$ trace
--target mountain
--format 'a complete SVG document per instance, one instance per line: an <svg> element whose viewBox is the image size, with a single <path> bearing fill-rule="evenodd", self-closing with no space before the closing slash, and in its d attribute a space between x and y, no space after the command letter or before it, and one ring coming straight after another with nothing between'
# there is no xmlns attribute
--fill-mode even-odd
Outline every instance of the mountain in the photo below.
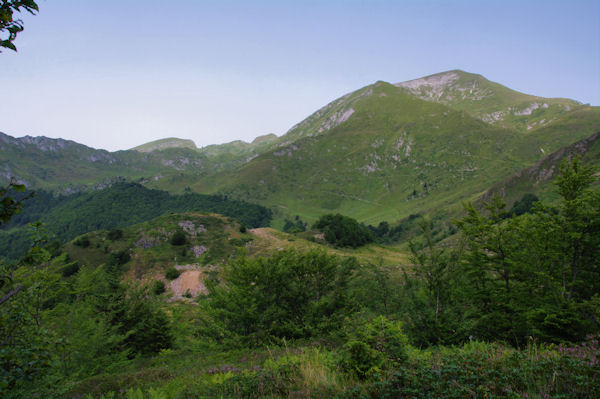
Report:
<svg viewBox="0 0 600 399"><path fill-rule="evenodd" d="M572 100L546 99L518 93L476 75L452 71L422 79L423 84L412 81L394 85L383 82L377 82L333 101L296 125L280 138L276 148L262 154L239 168L204 179L192 179L188 182L193 189L202 192L216 191L242 198L251 198L289 215L297 214L310 221L324 213L341 212L368 223L397 219L419 212L432 212L459 205L461 200L475 198L495 182L533 164L545 155L600 130L600 108L580 104ZM511 117L491 123L482 116L510 108L515 110ZM536 100L541 105L530 113L517 111ZM443 94L424 101L426 91L434 89ZM517 126L534 124L537 120L537 126L528 130ZM548 121L540 123L540 113L549 117ZM170 184L167 178L158 184ZM479 88L467 92L466 87ZM454 97L455 93L465 93L460 97Z"/></svg>
<svg viewBox="0 0 600 399"><path fill-rule="evenodd" d="M582 107L582 104L574 100L558 98L544 98L521 93L510 89L497 83L492 82L477 74L468 73L458 70L454 70L396 84L396 86L403 88L413 95L421 99L446 105L457 110L464 110L473 116L491 124L521 131L530 131L547 125L560 118L572 110Z"/></svg>
<svg viewBox="0 0 600 399"><path fill-rule="evenodd" d="M568 146L562 148L550 154L539 161L535 165L523 169L495 184L481 198L486 199L496 193L501 195L510 204L526 193L532 193L543 199L552 199L557 197L556 188L553 183L556 176L560 168L560 164L565 160L578 156L583 160L584 164L593 166L600 174L600 131L582 140Z"/></svg>
<svg viewBox="0 0 600 399"><path fill-rule="evenodd" d="M198 149L195 144L192 140L181 139L177 138L167 138L153 141L133 148L131 149L140 152L151 152L168 148L188 148L194 150Z"/></svg>
<svg viewBox="0 0 600 399"><path fill-rule="evenodd" d="M289 216L299 215L310 222L327 212L340 212L372 224L385 220L392 221L420 212L445 212L450 208L459 208L461 200L478 198L495 183L539 161L544 156L600 131L600 107L592 107L573 100L544 98L517 92L478 75L455 70L395 84L379 81L334 100L294 126L284 136L265 135L249 143L240 141L194 149L181 139L168 139L136 147L148 152L131 151L105 152L64 140L0 135L0 174L6 178L16 176L32 187L47 187L67 191L79 190L81 185L104 186L117 179L137 180L150 187L176 192L187 190L208 194L218 193L259 203L272 208L280 221Z"/></svg>
<svg viewBox="0 0 600 399"><path fill-rule="evenodd" d="M20 138L15 138L0 132L0 178L7 181L11 176L16 178L31 188L52 188L66 193L79 191L88 186L102 188L116 180L128 179L133 180L141 179L160 180L164 175L177 174L184 170L201 173L210 167L206 157L194 150L186 148L172 148L146 153L135 151L125 151L109 152L105 150L94 149L69 140L25 136Z"/></svg>

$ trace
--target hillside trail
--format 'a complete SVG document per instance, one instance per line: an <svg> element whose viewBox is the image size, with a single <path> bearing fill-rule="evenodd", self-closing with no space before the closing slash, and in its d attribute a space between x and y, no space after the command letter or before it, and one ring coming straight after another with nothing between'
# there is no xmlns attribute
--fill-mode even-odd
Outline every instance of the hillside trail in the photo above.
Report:
<svg viewBox="0 0 600 399"><path fill-rule="evenodd" d="M254 235L262 240L266 241L268 243L267 248L271 247L271 248L275 247L280 250L290 245L289 242L275 236L272 228L255 228L255 229L248 230Z"/></svg>

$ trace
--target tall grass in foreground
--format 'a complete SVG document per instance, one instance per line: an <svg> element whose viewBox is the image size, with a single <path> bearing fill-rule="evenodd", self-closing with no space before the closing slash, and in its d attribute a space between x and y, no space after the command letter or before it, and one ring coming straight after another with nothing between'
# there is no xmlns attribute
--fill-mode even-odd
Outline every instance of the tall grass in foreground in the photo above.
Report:
<svg viewBox="0 0 600 399"><path fill-rule="evenodd" d="M260 365L244 363L245 355L238 353L241 363L229 363L196 370L187 370L190 374L168 375L157 373L148 373L130 386L102 394L89 395L88 398L164 399L179 398L386 398L553 398L594 399L600 397L600 348L597 337L590 336L583 344L570 346L539 345L532 341L527 348L521 351L495 343L471 342L461 347L441 347L423 350L413 348L408 351L408 359L400 366L382 370L365 381L360 381L340 368L341 355L339 351L313 347L267 351ZM76 394L68 397L82 397L82 393ZM110 379L119 377L114 375L104 377Z"/></svg>

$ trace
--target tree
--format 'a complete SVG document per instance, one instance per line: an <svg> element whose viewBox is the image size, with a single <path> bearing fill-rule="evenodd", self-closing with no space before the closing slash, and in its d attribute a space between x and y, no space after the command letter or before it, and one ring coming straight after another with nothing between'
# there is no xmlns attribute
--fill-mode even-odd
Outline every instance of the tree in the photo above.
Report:
<svg viewBox="0 0 600 399"><path fill-rule="evenodd" d="M212 318L206 322L208 335L212 335L218 340L225 338L251 345L261 345L283 339L307 338L340 330L344 317L348 315L353 305L348 290L348 286L358 265L354 258L341 259L319 251L312 251L301 253L290 250L285 250L266 258L249 259L244 257L235 260L225 267L223 273L224 283L218 285L213 282L207 284L209 294L205 301L207 313Z"/></svg>
<svg viewBox="0 0 600 399"><path fill-rule="evenodd" d="M25 185L17 183L15 179L11 177L11 179L6 187L0 187L0 225L8 223L12 217L20 212L23 206L23 201L32 197L34 192L32 192L24 198L20 199L15 199L7 194L12 190L16 192L25 192Z"/></svg>
<svg viewBox="0 0 600 399"><path fill-rule="evenodd" d="M7 33L8 37L5 39L0 38L0 48L7 48L17 52L16 46L13 43L19 33L24 30L22 20L13 18L14 12L19 12L26 11L33 15L40 10L34 0L1 0L0 7L0 33Z"/></svg>
<svg viewBox="0 0 600 399"><path fill-rule="evenodd" d="M484 203L486 210L483 214L470 204L464 205L467 215L457 223L461 230L468 250L462 263L462 273L466 282L462 288L462 296L468 299L468 310L464 314L472 324L472 333L478 338L512 341L515 345L522 343L531 335L550 342L581 341L586 334L597 332L600 326L597 296L600 292L600 193L590 187L595 180L593 168L584 166L578 158L561 163L560 173L555 182L562 201L554 207L538 202L532 206L531 212L505 219L502 201L494 197L490 203Z"/></svg>
<svg viewBox="0 0 600 399"><path fill-rule="evenodd" d="M431 229L431 223L427 218L423 218L417 223L421 233L421 242L410 240L409 245L412 254L411 259L414 265L414 274L410 276L406 275L406 290L409 295L409 304L411 316L408 322L408 328L412 330L414 343L429 345L455 343L460 340L461 320L459 313L453 303L453 287L456 276L456 268L461 256L462 248L462 242L455 248L449 248L435 243Z"/></svg>
<svg viewBox="0 0 600 399"><path fill-rule="evenodd" d="M355 219L339 214L327 214L320 217L313 227L323 231L325 238L330 244L340 247L349 247L356 248L373 241L372 234L368 228L358 223Z"/></svg>

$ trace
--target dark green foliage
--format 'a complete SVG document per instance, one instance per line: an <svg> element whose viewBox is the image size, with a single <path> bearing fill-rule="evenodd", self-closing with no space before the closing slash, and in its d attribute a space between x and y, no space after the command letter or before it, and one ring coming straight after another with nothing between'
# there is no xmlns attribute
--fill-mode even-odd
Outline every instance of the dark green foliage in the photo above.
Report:
<svg viewBox="0 0 600 399"><path fill-rule="evenodd" d="M239 230L240 234L241 232L242 234L247 232L247 230L246 226L242 224L243 225L240 225Z"/></svg>
<svg viewBox="0 0 600 399"><path fill-rule="evenodd" d="M253 238L251 237L243 237L239 238L233 238L229 240L230 244L237 247L242 247L249 242L253 241Z"/></svg>
<svg viewBox="0 0 600 399"><path fill-rule="evenodd" d="M291 234L306 231L307 225L307 223L302 221L299 217L298 214L293 221L285 218L285 222L283 227L283 231Z"/></svg>
<svg viewBox="0 0 600 399"><path fill-rule="evenodd" d="M378 316L372 320L360 322L354 326L350 334L350 341L344 346L342 363L342 367L362 380L374 375L382 369L397 366L407 360L407 352L408 338L403 332L400 323L392 321L383 316Z"/></svg>
<svg viewBox="0 0 600 399"><path fill-rule="evenodd" d="M320 217L313 227L323 231L326 240L331 244L335 246L356 248L373 241L373 238L368 228L358 223L355 219L339 214L328 214Z"/></svg>
<svg viewBox="0 0 600 399"><path fill-rule="evenodd" d="M156 295L160 295L166 291L166 288L164 282L160 280L157 280L153 282L152 287L152 292Z"/></svg>
<svg viewBox="0 0 600 399"><path fill-rule="evenodd" d="M27 206L23 208L23 212L21 212L12 216L9 222L1 226L4 229L10 229L15 227L24 226L41 219L55 207L69 198L73 198L79 195L77 194L71 196L57 195L49 191L43 190L29 191L31 190L25 190L14 194L14 199L22 203L26 203Z"/></svg>
<svg viewBox="0 0 600 399"><path fill-rule="evenodd" d="M78 262L73 262L68 264L63 267L61 273L63 277L67 278L75 274L79 271L80 268Z"/></svg>
<svg viewBox="0 0 600 399"><path fill-rule="evenodd" d="M456 280L457 267L461 254L460 246L451 250L443 247L438 247L435 243L430 221L425 218L420 218L417 223L422 233L419 240L410 240L409 245L412 254L411 259L414 266L414 275L405 277L406 310L410 316L407 321L407 328L415 345L422 346L445 344L455 344L461 342L466 338L456 306Z"/></svg>
<svg viewBox="0 0 600 399"><path fill-rule="evenodd" d="M0 230L0 253L7 257L16 258L23 255L29 247L27 236L21 229L29 222L40 219L59 240L65 241L90 231L117 229L148 220L170 212L212 212L235 218L245 225L252 227L261 227L269 224L273 213L263 206L226 198L222 196L190 193L182 195L172 195L164 191L149 189L134 183L118 183L104 190L65 196L55 196L47 192L40 192L40 201L29 201L33 206L27 208L6 228L11 228L10 232Z"/></svg>
<svg viewBox="0 0 600 399"><path fill-rule="evenodd" d="M181 246L186 244L187 240L185 232L182 230L178 230L173 233L173 234L170 240L170 243L175 246Z"/></svg>
<svg viewBox="0 0 600 399"><path fill-rule="evenodd" d="M165 273L165 277L169 280L173 280L178 278L180 274L180 271L176 269L177 268L170 266Z"/></svg>
<svg viewBox="0 0 600 399"><path fill-rule="evenodd" d="M173 339L169 318L161 308L159 303L152 301L145 290L135 290L130 289L124 301L124 311L122 316L117 320L120 324L120 330L123 334L127 334L123 344L135 354L153 354L157 353L162 349L166 349L172 347Z"/></svg>
<svg viewBox="0 0 600 399"><path fill-rule="evenodd" d="M346 371L354 375L359 379L363 380L377 372L384 363L384 356L379 352L370 347L367 343L360 341L350 341L344 346L345 354L345 358L343 363Z"/></svg>
<svg viewBox="0 0 600 399"><path fill-rule="evenodd" d="M288 339L319 336L339 329L345 316L352 310L353 303L348 296L347 286L357 265L354 259L343 260L320 252L299 253L287 249L267 258L250 259L241 258L234 261L224 269L224 285L207 284L209 294L206 303L207 311L212 317L207 326L207 332L219 340L223 340L223 334L237 342L243 342L248 345L260 345L282 339Z"/></svg>
<svg viewBox="0 0 600 399"><path fill-rule="evenodd" d="M26 11L33 15L39 10L38 6L34 0L4 0L0 5L0 33L5 34L7 32L8 36L5 40L0 36L0 48L7 48L14 51L18 51L16 47L13 43L19 33L24 29L22 20L14 18L13 15L16 12Z"/></svg>
<svg viewBox="0 0 600 399"><path fill-rule="evenodd" d="M461 271L462 282L458 292L469 300L458 307L463 315L462 326L467 328L473 336L488 340L503 340L522 346L531 335L552 342L578 342L587 334L600 330L600 321L593 310L597 305L593 297L600 293L600 195L588 188L594 178L592 169L583 167L577 158L561 166L557 184L562 200L558 209L550 209L539 202L532 213L504 220L504 203L496 196L486 206L487 214L483 215L469 205L465 206L468 215L458 223L468 248Z"/></svg>
<svg viewBox="0 0 600 399"><path fill-rule="evenodd" d="M534 203L539 201L538 197L534 194L530 193L527 193L522 196L522 198L514 203L512 209L507 213L511 216L519 216L525 213L532 213Z"/></svg>
<svg viewBox="0 0 600 399"><path fill-rule="evenodd" d="M110 254L108 262L108 265L111 267L119 268L127 263L131 258L131 257L128 250L124 249L125 250L118 251Z"/></svg>
<svg viewBox="0 0 600 399"><path fill-rule="evenodd" d="M14 180L11 180L6 187L0 187L0 226L5 225L17 214L22 210L23 205L23 201L31 197L33 193L28 195L24 195L19 198L14 198L8 195L9 192L14 191L16 195L20 192L25 192L25 186L21 184L17 184Z"/></svg>
<svg viewBox="0 0 600 399"><path fill-rule="evenodd" d="M114 230L110 230L107 234L107 238L112 241L115 241L121 239L123 236L123 231L120 229L112 229Z"/></svg>
<svg viewBox="0 0 600 399"><path fill-rule="evenodd" d="M445 354L434 360L417 364L412 367L401 367L389 375L385 380L371 384L365 398L412 398L425 399L437 397L453 399L459 399L471 397L484 398L578 398L585 399L598 397L600 390L598 379L597 342L592 340L587 346L559 347L559 355L550 351L540 351L534 346L530 346L526 351L510 353L497 345L487 345L475 344Z"/></svg>
<svg viewBox="0 0 600 399"><path fill-rule="evenodd" d="M90 242L89 237L85 236L83 236L73 242L74 245L84 248L86 248L90 246Z"/></svg>

